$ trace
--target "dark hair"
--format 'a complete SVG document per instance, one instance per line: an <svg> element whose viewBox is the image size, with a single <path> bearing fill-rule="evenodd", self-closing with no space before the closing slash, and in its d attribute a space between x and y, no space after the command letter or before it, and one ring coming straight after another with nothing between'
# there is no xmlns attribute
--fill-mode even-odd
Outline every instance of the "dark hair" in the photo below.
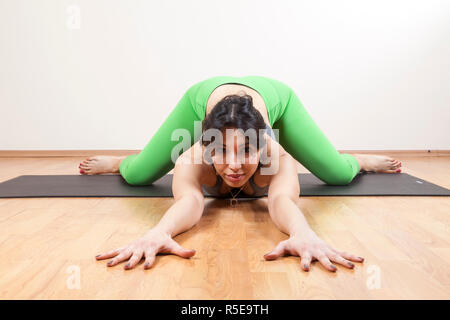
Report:
<svg viewBox="0 0 450 320"><path fill-rule="evenodd" d="M243 96L237 95L230 95L226 96L214 106L210 113L202 122L202 133L209 129L217 129L221 131L225 128L229 127L230 128L242 129L244 132L249 129L254 129L256 134L256 141L258 145L254 146L258 149L265 146L265 140L262 135L259 134L259 129L266 129L266 124L261 114L253 105L252 96L245 94ZM201 145L208 146L212 141L204 140L202 135L201 140ZM253 143L252 139L250 139L250 143Z"/></svg>

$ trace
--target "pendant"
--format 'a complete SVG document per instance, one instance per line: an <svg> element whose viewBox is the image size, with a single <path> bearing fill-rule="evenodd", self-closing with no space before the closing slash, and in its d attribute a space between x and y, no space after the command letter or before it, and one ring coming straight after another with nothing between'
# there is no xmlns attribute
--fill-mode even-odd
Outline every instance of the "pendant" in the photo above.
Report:
<svg viewBox="0 0 450 320"><path fill-rule="evenodd" d="M231 207L233 207L233 208L237 206L238 201L235 199L231 199L230 202Z"/></svg>

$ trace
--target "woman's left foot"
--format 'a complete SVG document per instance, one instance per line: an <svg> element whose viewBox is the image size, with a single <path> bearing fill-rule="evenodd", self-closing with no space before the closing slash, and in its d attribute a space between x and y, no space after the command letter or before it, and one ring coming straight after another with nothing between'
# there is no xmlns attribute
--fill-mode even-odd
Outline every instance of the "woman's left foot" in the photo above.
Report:
<svg viewBox="0 0 450 320"><path fill-rule="evenodd" d="M99 155L99 156L88 157L86 160L82 161L79 165L80 173L86 175L91 175L109 173L119 173L120 162L127 156L103 156Z"/></svg>
<svg viewBox="0 0 450 320"><path fill-rule="evenodd" d="M357 160L360 166L361 171L369 171L383 173L397 173L401 172L401 162L397 160L387 156L378 155L360 154L352 154Z"/></svg>

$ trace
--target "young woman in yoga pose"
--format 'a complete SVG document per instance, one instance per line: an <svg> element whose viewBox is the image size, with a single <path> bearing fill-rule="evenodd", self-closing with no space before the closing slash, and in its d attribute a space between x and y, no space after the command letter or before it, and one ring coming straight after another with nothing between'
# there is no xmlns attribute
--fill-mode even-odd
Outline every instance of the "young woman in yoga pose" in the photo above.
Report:
<svg viewBox="0 0 450 320"><path fill-rule="evenodd" d="M234 199L240 191L258 197L268 193L269 214L278 228L291 237L281 242L269 253L264 256L269 261L285 254L300 256L302 269L308 272L311 261L318 260L330 271L337 271L331 261L353 269L353 262L363 262L362 258L346 252L337 251L322 240L312 231L295 202L300 192L295 159L325 183L333 185L345 185L351 182L358 172L369 171L392 173L399 172L400 162L385 156L354 154L340 154L327 139L304 108L292 89L277 80L259 76L239 77L222 76L208 79L191 86L141 153L124 157L112 157L102 156L90 157L80 164L81 174L120 173L128 183L135 185L148 185L160 178L174 167L172 190L176 201L169 209L160 222L141 238L123 247L97 256L97 260L113 258L107 265L112 266L129 259L124 269L131 269L145 256L144 268L152 267L157 253L172 253L189 259L196 251L184 249L171 238L189 229L197 223L202 216L204 198L202 188L217 197L231 195ZM174 160L172 150L179 143L171 139L174 129L186 129L190 134L189 148ZM222 133L222 141L205 139L204 134L213 128ZM195 135L194 121L202 121L202 136ZM248 130L256 130L256 141L241 133ZM262 174L263 168L274 168L278 169L268 174ZM275 139L272 128L279 129L279 143ZM266 133L261 137L257 132L266 129ZM243 97L236 94L242 91L246 93ZM263 161L263 155L267 155L268 162Z"/></svg>

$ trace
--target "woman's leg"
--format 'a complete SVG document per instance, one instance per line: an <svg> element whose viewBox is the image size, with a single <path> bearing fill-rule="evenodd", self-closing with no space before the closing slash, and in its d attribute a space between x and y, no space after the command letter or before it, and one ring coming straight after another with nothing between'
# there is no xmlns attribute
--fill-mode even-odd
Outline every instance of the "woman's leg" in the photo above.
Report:
<svg viewBox="0 0 450 320"><path fill-rule="evenodd" d="M351 182L355 176L359 173L360 167L356 158L349 154L340 154L330 142L303 106L299 99L291 88L285 86L284 90L278 90L281 102L286 101L285 109L280 117L274 124L273 128L279 129L279 142L287 152L288 152L314 175L324 182L331 185L345 185ZM277 86L281 86L279 82Z"/></svg>
<svg viewBox="0 0 450 320"><path fill-rule="evenodd" d="M142 151L138 154L131 155L122 160L119 169L121 174L128 184L133 185L149 185L163 176L173 168L175 164L171 157L173 148L180 143L182 138L176 141L171 140L172 133L177 129L186 129L190 135L190 147L196 139L194 135L194 121L201 121L194 109L192 103L196 102L191 100L195 97L195 92L197 85L190 87L187 91Z"/></svg>

